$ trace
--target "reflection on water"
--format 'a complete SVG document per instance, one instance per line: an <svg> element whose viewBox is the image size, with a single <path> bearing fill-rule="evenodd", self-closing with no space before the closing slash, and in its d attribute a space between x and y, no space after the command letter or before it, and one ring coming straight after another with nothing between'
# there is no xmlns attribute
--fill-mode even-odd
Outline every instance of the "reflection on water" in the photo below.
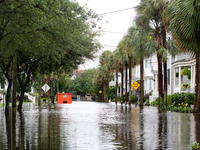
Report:
<svg viewBox="0 0 200 150"><path fill-rule="evenodd" d="M200 114L182 114L174 112L164 112L158 111L158 109L154 107L147 107L141 108L133 106L132 107L126 106L116 105L113 103L79 102L73 102L73 104L67 104L55 105L55 107L49 108L50 107L44 108L40 111L34 104L30 104L24 105L24 109L22 114L17 113L16 118L11 115L6 117L3 112L3 108L0 108L0 149L5 150L15 149L30 150L68 150L72 149L91 150L123 149L140 150L151 150L156 149L160 150L164 149L173 150L188 150L190 146L195 140L200 143Z"/></svg>

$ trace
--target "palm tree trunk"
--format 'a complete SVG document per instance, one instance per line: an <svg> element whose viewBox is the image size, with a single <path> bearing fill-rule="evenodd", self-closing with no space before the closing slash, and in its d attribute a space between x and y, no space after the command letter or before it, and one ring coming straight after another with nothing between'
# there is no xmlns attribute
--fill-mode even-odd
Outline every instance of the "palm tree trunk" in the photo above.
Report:
<svg viewBox="0 0 200 150"><path fill-rule="evenodd" d="M162 71L162 63L160 61L160 57L157 53L158 65L158 88L159 98L158 96L159 108L160 108L162 104L161 105L161 101L163 98L162 99L163 93L163 86Z"/></svg>
<svg viewBox="0 0 200 150"><path fill-rule="evenodd" d="M124 77L123 73L123 69L121 69L121 104L123 104L123 75Z"/></svg>
<svg viewBox="0 0 200 150"><path fill-rule="evenodd" d="M103 100L105 103L106 99L106 83L107 82L103 81Z"/></svg>
<svg viewBox="0 0 200 150"><path fill-rule="evenodd" d="M117 97L118 85L118 71L116 71L116 83L115 96L115 104L117 104Z"/></svg>
<svg viewBox="0 0 200 150"><path fill-rule="evenodd" d="M125 75L125 93L126 91L125 96L125 105L127 105L127 73L128 63L126 61L126 68L125 72L126 70Z"/></svg>
<svg viewBox="0 0 200 150"><path fill-rule="evenodd" d="M110 101L109 100L109 81L107 77L107 97L106 102Z"/></svg>
<svg viewBox="0 0 200 150"><path fill-rule="evenodd" d="M199 75L200 71L200 54L196 56L196 85L195 89L196 87L195 91L196 95L195 96L195 101L194 108L193 112L200 112L200 73Z"/></svg>
<svg viewBox="0 0 200 150"><path fill-rule="evenodd" d="M141 58L140 63L140 91L141 89L140 93L141 91L140 96L140 106L143 106L144 93L144 89L143 78L143 58Z"/></svg>
<svg viewBox="0 0 200 150"><path fill-rule="evenodd" d="M158 93L159 93L158 97L159 109L160 107L160 102L163 96L163 85L162 70L162 63L160 59L161 57L158 53L157 51L157 55L158 69ZM154 36L156 43L156 50L158 51L160 49L161 45L161 40L159 35L157 34L154 35Z"/></svg>
<svg viewBox="0 0 200 150"><path fill-rule="evenodd" d="M103 83L102 81L101 88L102 93L100 93L100 98L99 96L98 101L102 102L103 100Z"/></svg>
<svg viewBox="0 0 200 150"><path fill-rule="evenodd" d="M130 106L131 104L131 98L132 94L131 87L131 81L132 75L131 77L132 72L132 68L131 63L132 65L131 59L133 58L129 57L129 101L128 102Z"/></svg>
<svg viewBox="0 0 200 150"><path fill-rule="evenodd" d="M164 97L162 105L163 103L166 107L167 103L167 58L166 60L163 64L164 68ZM162 43L164 48L167 49L166 44L166 29L165 20L162 16L161 19L162 17L161 25L161 29Z"/></svg>
<svg viewBox="0 0 200 150"><path fill-rule="evenodd" d="M163 104L166 106L167 106L167 62L166 60L163 64L164 70L164 97L162 103Z"/></svg>

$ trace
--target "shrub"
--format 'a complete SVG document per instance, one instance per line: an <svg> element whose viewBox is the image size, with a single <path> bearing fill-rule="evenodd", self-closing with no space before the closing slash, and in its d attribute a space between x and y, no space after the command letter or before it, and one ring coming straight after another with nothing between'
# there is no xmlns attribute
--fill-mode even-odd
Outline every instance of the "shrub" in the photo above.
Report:
<svg viewBox="0 0 200 150"><path fill-rule="evenodd" d="M47 98L46 100L46 98L42 98L42 101L46 103Z"/></svg>
<svg viewBox="0 0 200 150"><path fill-rule="evenodd" d="M144 101L145 103L148 98L149 100L149 96L151 96L153 91L150 91L150 92L144 95Z"/></svg>
<svg viewBox="0 0 200 150"><path fill-rule="evenodd" d="M167 95L167 105L171 105L172 103L172 95Z"/></svg>
<svg viewBox="0 0 200 150"><path fill-rule="evenodd" d="M146 104L149 105L149 99L146 99Z"/></svg>
<svg viewBox="0 0 200 150"><path fill-rule="evenodd" d="M158 105L158 98L156 98L155 101L151 102L151 105Z"/></svg>
<svg viewBox="0 0 200 150"><path fill-rule="evenodd" d="M28 102L28 96L26 95L24 95L23 101L26 102Z"/></svg>

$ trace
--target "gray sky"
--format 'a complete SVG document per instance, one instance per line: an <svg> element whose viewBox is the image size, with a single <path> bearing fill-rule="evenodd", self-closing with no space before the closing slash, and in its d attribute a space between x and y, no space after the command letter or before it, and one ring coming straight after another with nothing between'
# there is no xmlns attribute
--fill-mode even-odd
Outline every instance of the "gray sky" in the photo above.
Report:
<svg viewBox="0 0 200 150"><path fill-rule="evenodd" d="M131 8L136 6L139 5L140 0L76 0L76 2L77 2L82 6L87 5L84 7L87 7L91 9L97 13L98 14L108 13L111 12L126 9L128 9L128 10L112 13L105 15L103 15L103 19L99 23L102 27L103 31L105 31L103 35L102 36L98 38L100 43L105 47L97 54L100 55L103 51L108 50L113 51L117 48L116 47L129 28L131 26L136 14L134 9L129 9L127 8ZM98 58L92 61L88 61L84 64L79 66L79 69L88 69L97 68L98 66Z"/></svg>

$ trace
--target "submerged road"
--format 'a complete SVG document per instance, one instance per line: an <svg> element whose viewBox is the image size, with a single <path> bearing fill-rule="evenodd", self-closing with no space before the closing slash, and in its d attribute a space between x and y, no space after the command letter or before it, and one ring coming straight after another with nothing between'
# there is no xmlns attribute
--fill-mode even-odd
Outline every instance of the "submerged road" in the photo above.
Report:
<svg viewBox="0 0 200 150"><path fill-rule="evenodd" d="M145 106L142 110L134 105L130 107L122 106L119 103L117 106L113 103L83 102L74 102L71 104L60 104L51 109L47 108L43 108L40 112L35 104L25 104L23 107L23 115L17 114L15 126L13 131L13 123L10 118L7 118L7 123L1 107L0 109L0 149L4 150L17 148L19 149L36 150L34 149L43 150L116 150L120 149L141 150L153 150L157 149L174 150L188 150L190 145L195 141L200 142L200 115L184 114L173 112L158 112L158 109L154 107L149 107Z"/></svg>

